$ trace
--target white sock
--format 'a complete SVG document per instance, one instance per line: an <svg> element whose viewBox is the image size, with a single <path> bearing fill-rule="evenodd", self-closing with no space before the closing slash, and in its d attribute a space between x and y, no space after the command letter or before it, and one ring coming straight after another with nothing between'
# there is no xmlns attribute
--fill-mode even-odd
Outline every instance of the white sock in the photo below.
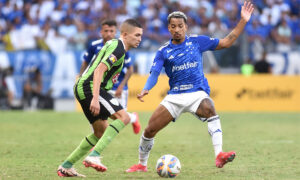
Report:
<svg viewBox="0 0 300 180"><path fill-rule="evenodd" d="M154 138L148 138L144 137L143 132L142 135L140 139L139 152L139 164L144 165L142 166L147 166L147 162L149 157L150 151L152 149L154 142Z"/></svg>
<svg viewBox="0 0 300 180"><path fill-rule="evenodd" d="M130 119L130 123L132 123L136 122L136 115L132 113L127 112L128 116L129 114Z"/></svg>
<svg viewBox="0 0 300 180"><path fill-rule="evenodd" d="M222 153L222 132L220 120L218 115L211 117L207 119L208 125L208 131L211 136L213 147L214 147L215 155L216 157L221 151Z"/></svg>

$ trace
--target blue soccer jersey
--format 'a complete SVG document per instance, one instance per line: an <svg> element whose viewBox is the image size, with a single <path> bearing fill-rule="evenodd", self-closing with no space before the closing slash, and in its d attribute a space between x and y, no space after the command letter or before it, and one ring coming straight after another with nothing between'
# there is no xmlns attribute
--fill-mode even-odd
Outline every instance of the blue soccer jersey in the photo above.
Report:
<svg viewBox="0 0 300 180"><path fill-rule="evenodd" d="M86 52L85 52L83 57L84 61L88 64L92 61L93 58L97 56L98 53L102 48L104 46L103 39L98 39L100 40L93 41ZM129 52L126 52L124 60L124 63L123 68L119 75L118 80L114 85L112 89L112 90L116 90L124 78L128 68L133 65L131 60ZM128 86L129 85L125 84L123 89L126 90L128 90Z"/></svg>
<svg viewBox="0 0 300 180"><path fill-rule="evenodd" d="M214 50L217 46L219 42L219 39L216 39L205 36L191 35L193 36L186 36L185 41L179 45L172 44L171 40L163 46L158 50L154 60L151 68L151 72L153 71L160 72L163 66L165 69L166 73L169 78L169 83L170 89L167 94L176 94L192 92L202 90L209 94L210 94L210 88L208 84L207 80L204 75L203 68L202 52L209 50Z"/></svg>

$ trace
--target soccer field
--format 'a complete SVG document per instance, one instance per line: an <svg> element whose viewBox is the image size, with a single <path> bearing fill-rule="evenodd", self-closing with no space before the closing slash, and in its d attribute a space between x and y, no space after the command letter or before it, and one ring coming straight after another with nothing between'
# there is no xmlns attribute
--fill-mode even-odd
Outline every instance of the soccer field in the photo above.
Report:
<svg viewBox="0 0 300 180"><path fill-rule="evenodd" d="M156 136L154 145L148 163L148 173L125 173L126 169L138 161L138 147L140 135L133 134L131 125L127 126L104 151L102 161L108 168L107 172L99 173L92 169L88 169L83 166L81 160L74 166L79 172L86 175L88 179L162 179L156 174L155 167L157 159L163 154L172 154L178 157L182 166L182 171L176 179L260 179L298 179L300 175L300 113L220 113L222 123L224 151L235 150L237 154L236 159L221 169L215 168L213 149L206 125L188 114L183 114L175 123L171 123ZM82 113L33 112L7 112L1 111L0 120L0 179L60 179L56 173L57 167L79 143L84 136L91 132L89 124ZM151 113L140 113L140 119L144 129Z"/></svg>

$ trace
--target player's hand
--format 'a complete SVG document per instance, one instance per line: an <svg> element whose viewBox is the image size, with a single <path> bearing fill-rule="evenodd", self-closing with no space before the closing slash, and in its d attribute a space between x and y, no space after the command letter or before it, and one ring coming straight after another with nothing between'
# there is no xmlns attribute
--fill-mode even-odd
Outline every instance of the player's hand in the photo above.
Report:
<svg viewBox="0 0 300 180"><path fill-rule="evenodd" d="M241 10L241 19L245 20L247 22L249 21L254 10L254 8L253 4L249 1L245 0Z"/></svg>
<svg viewBox="0 0 300 180"><path fill-rule="evenodd" d="M90 105L90 109L91 113L95 116L99 115L100 111L100 106L99 102L97 98L93 98Z"/></svg>
<svg viewBox="0 0 300 180"><path fill-rule="evenodd" d="M122 90L124 89L119 86L115 92L115 97L120 98L121 98L122 94Z"/></svg>
<svg viewBox="0 0 300 180"><path fill-rule="evenodd" d="M137 97L141 102L145 102L144 101L142 98L150 92L147 90L142 90L140 94L137 95Z"/></svg>

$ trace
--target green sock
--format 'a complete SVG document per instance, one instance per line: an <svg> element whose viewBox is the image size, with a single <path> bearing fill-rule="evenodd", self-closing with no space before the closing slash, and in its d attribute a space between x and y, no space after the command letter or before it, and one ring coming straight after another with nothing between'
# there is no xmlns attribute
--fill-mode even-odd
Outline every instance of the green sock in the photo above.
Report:
<svg viewBox="0 0 300 180"><path fill-rule="evenodd" d="M101 153L105 148L112 140L125 126L125 125L121 120L117 119L118 120L114 120L106 129L104 133L100 139L95 146L94 151L89 154L89 156L97 156L97 152L100 155ZM95 150L96 152L94 152Z"/></svg>
<svg viewBox="0 0 300 180"><path fill-rule="evenodd" d="M98 138L93 134L90 134L90 135L84 138L81 142L79 146L70 154L62 165L65 168L69 168L87 153L98 141L100 139Z"/></svg>

